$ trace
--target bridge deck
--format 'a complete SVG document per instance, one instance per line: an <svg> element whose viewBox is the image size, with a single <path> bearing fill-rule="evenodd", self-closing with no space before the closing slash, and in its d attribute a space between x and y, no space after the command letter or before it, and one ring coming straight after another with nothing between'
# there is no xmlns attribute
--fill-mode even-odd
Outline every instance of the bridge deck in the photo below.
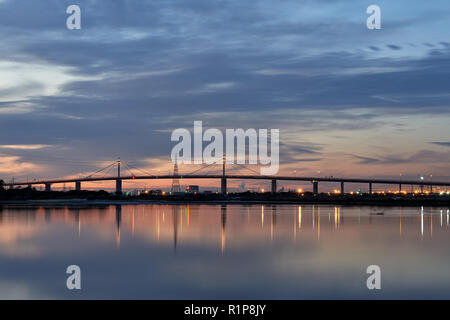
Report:
<svg viewBox="0 0 450 320"><path fill-rule="evenodd" d="M105 181L124 180L139 180L172 179L176 178L181 179L233 179L266 180L288 181L331 182L360 183L410 185L437 186L450 186L450 182L434 181L401 180L391 179L379 179L357 178L346 178L324 177L304 177L282 176L232 175L180 175L176 176L170 175L159 175L157 176L128 176L114 177L82 178L57 179L53 180L37 180L26 182L5 183L5 187L31 185L38 185L83 182Z"/></svg>

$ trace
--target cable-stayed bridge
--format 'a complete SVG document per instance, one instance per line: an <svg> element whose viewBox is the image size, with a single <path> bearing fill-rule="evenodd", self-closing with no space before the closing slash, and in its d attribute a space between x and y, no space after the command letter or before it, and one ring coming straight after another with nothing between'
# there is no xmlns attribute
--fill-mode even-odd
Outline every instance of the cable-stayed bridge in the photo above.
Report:
<svg viewBox="0 0 450 320"><path fill-rule="evenodd" d="M269 176L261 175L256 171L248 168L243 165L239 165L255 173L251 175L231 174L226 174L225 165L225 160L222 166L222 174L199 174L198 172L212 166L213 164L208 165L187 174L178 174L154 175L142 169L136 167L133 168L129 165L119 160L85 177L39 180L5 183L4 186L11 188L23 186L31 187L38 185L44 185L46 191L51 191L52 185L59 184L74 183L75 190L82 191L82 183L104 181L116 181L116 193L122 193L122 182L132 180L157 180L184 179L195 180L216 179L221 181L221 194L227 194L227 181L231 179L238 180L262 180L271 181L271 193L277 193L277 181L287 181L312 182L312 190L314 194L319 194L319 182L331 182L340 183L340 193L345 194L345 183L368 184L369 193L372 193L374 184L398 186L398 191L402 191L402 186L420 186L422 193L425 187L429 187L430 192L433 192L433 187L450 187L450 182L438 181L411 180L391 179L363 178L316 177L312 176ZM94 177L94 175L102 172L117 166L117 175L113 176L108 176ZM125 165L130 174L127 175L121 175L121 165ZM140 175L135 175L132 171L140 171Z"/></svg>

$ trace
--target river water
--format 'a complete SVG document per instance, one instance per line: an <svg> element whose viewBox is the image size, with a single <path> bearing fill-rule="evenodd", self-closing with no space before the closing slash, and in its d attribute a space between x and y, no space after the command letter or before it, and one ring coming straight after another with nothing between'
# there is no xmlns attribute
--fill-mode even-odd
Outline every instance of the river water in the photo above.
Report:
<svg viewBox="0 0 450 320"><path fill-rule="evenodd" d="M7 299L283 299L407 299L450 298L450 233L448 208L414 207L386 207L311 205L214 205L200 204L180 205L131 205L95 206L23 206L4 205L0 210L0 298ZM69 290L66 285L69 275L65 272L69 265L78 265L81 271L81 290ZM379 266L381 289L369 290L367 286L367 267L371 265Z"/></svg>

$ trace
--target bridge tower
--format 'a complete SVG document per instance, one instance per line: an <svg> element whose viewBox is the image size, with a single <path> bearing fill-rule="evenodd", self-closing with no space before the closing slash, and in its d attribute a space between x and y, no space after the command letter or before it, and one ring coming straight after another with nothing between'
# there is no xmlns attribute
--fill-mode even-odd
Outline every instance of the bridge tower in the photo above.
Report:
<svg viewBox="0 0 450 320"><path fill-rule="evenodd" d="M318 195L319 191L318 193L318 182L317 180L313 180L312 182L313 186L313 191L314 195Z"/></svg>
<svg viewBox="0 0 450 320"><path fill-rule="evenodd" d="M121 164L120 157L117 162L118 170L118 172L116 182L116 194L121 194L122 192L122 184L121 173L120 168L121 170Z"/></svg>
<svg viewBox="0 0 450 320"><path fill-rule="evenodd" d="M176 192L181 192L181 190L178 175L179 177L179 175L177 159L176 157L175 160L173 172L173 177L172 181L171 192L172 194Z"/></svg>
<svg viewBox="0 0 450 320"><path fill-rule="evenodd" d="M227 180L225 176L226 176L225 163L226 165L226 158L224 154L223 159L223 166L222 170L223 172L221 180L221 193L223 194L227 194Z"/></svg>
<svg viewBox="0 0 450 320"><path fill-rule="evenodd" d="M274 194L277 192L277 181L276 179L272 179L271 184L271 193Z"/></svg>

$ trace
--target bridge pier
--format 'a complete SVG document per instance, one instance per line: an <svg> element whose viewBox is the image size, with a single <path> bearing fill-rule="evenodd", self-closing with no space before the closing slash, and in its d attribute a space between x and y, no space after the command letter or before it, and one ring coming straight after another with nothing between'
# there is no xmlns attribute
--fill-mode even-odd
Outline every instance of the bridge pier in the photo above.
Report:
<svg viewBox="0 0 450 320"><path fill-rule="evenodd" d="M221 193L223 194L227 194L227 179L225 178L221 178Z"/></svg>
<svg viewBox="0 0 450 320"><path fill-rule="evenodd" d="M402 184L399 184L399 192L403 191L402 190Z"/></svg>
<svg viewBox="0 0 450 320"><path fill-rule="evenodd" d="M420 185L421 193L423 193L424 189L424 185Z"/></svg>
<svg viewBox="0 0 450 320"><path fill-rule="evenodd" d="M314 195L317 195L318 193L318 181L312 181L313 185L313 191Z"/></svg>
<svg viewBox="0 0 450 320"><path fill-rule="evenodd" d="M430 185L430 193L433 193L433 185Z"/></svg>
<svg viewBox="0 0 450 320"><path fill-rule="evenodd" d="M46 183L45 186L45 190L46 192L50 192L51 190L51 184L50 183Z"/></svg>
<svg viewBox="0 0 450 320"><path fill-rule="evenodd" d="M372 194L372 183L369 183L369 194Z"/></svg>
<svg viewBox="0 0 450 320"><path fill-rule="evenodd" d="M271 193L273 194L277 192L277 181L276 179L272 179L271 189Z"/></svg>
<svg viewBox="0 0 450 320"><path fill-rule="evenodd" d="M76 181L75 184L75 190L77 191L81 191L81 181Z"/></svg>
<svg viewBox="0 0 450 320"><path fill-rule="evenodd" d="M341 185L341 194L343 195L345 192L344 186L344 182L342 180Z"/></svg>
<svg viewBox="0 0 450 320"><path fill-rule="evenodd" d="M116 179L116 194L121 194L122 192L122 179Z"/></svg>

